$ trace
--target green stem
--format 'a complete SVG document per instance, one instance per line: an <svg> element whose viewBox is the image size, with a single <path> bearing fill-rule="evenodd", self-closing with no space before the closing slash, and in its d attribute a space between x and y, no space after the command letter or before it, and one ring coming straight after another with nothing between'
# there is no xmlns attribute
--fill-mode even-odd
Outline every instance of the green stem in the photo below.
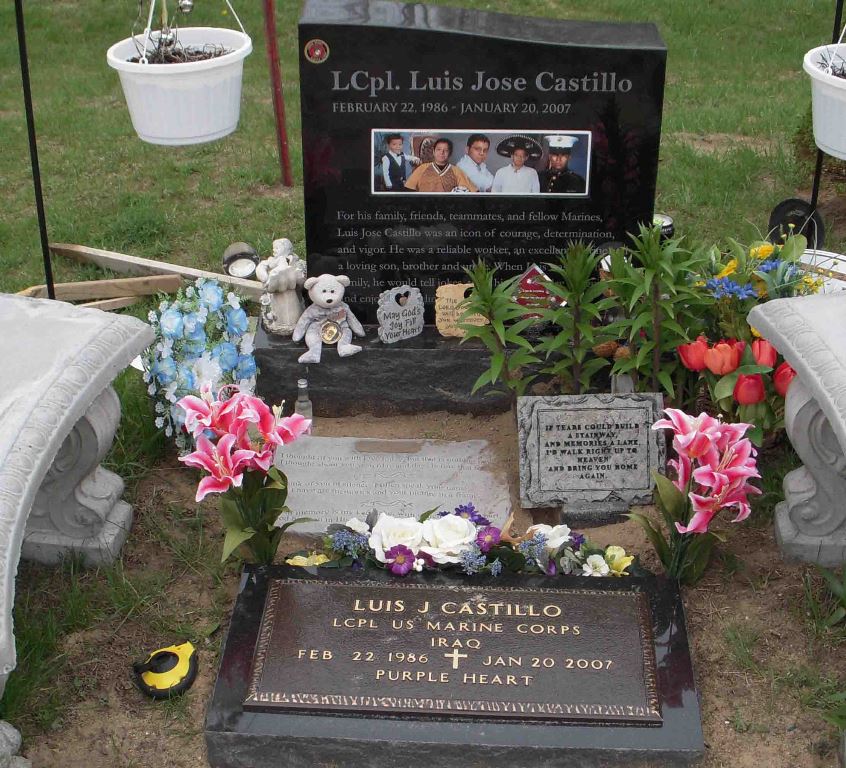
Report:
<svg viewBox="0 0 846 768"><path fill-rule="evenodd" d="M659 385L657 374L660 369L661 351L661 338L660 309L659 305L660 297L660 291L657 282L657 274L653 277L652 294L652 318L654 347L652 351L652 365L651 384L653 391L657 392Z"/></svg>

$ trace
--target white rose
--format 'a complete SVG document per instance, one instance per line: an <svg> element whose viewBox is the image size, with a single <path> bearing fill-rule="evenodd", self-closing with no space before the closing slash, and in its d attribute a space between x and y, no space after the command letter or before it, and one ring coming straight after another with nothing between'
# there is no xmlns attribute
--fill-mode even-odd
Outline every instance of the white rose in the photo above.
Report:
<svg viewBox="0 0 846 768"><path fill-rule="evenodd" d="M462 552L470 548L475 541L477 533L476 526L469 520L457 515L451 514L437 518L430 517L422 524L425 543L420 550L431 555L436 563L458 563Z"/></svg>
<svg viewBox="0 0 846 768"><path fill-rule="evenodd" d="M370 534L370 528L367 523L356 518L352 518L345 523L345 526L360 534L366 535Z"/></svg>
<svg viewBox="0 0 846 768"><path fill-rule="evenodd" d="M562 545L570 540L571 529L566 525L558 525L553 527L545 524L537 524L528 528L526 532L526 538L530 539L537 533L543 534L547 540L546 546L547 552L551 554L557 551Z"/></svg>
<svg viewBox="0 0 846 768"><path fill-rule="evenodd" d="M373 550L376 557L380 562L386 562L385 552L397 545L404 545L416 553L422 541L423 535L423 525L413 518L403 519L393 517L383 513L374 526L369 538L368 544Z"/></svg>

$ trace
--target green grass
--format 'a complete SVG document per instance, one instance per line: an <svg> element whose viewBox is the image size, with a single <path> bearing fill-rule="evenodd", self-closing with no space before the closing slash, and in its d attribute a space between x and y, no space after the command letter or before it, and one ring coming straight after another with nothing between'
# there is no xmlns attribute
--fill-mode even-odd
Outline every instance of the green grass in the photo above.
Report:
<svg viewBox="0 0 846 768"><path fill-rule="evenodd" d="M235 240L248 240L266 254L274 237L289 236L303 253L297 22L299 1L277 2L277 23L292 165L297 186L292 190L281 190L260 3L239 3L237 8L255 46L246 61L241 124L237 132L221 142L194 147L162 148L143 143L134 136L116 74L106 66L105 51L110 44L128 35L136 7L132 2L105 3L100 0L66 0L56 3L26 3L28 46L50 238L206 267L216 267L224 247ZM448 4L487 10L553 17L656 22L669 48L657 208L674 216L679 230L707 240L730 235L747 242L764 229L773 205L811 187L811 161L796 162L793 137L803 124L810 100L809 85L800 65L803 53L829 37L833 4L828 0L796 4L758 0L697 4L644 0L602 0L584 5L558 0L449 0ZM2 290L16 290L43 281L21 94L12 3L0 6L0 178L4 180L0 213L0 245L3 249ZM196 3L192 25L224 25L223 3ZM691 148L688 134L726 134L716 154L704 154ZM65 281L92 274L68 261L56 259L56 280ZM841 222L826 222L837 230L827 243L832 250L842 249L846 230ZM737 134L763 143L755 151L730 139Z"/></svg>

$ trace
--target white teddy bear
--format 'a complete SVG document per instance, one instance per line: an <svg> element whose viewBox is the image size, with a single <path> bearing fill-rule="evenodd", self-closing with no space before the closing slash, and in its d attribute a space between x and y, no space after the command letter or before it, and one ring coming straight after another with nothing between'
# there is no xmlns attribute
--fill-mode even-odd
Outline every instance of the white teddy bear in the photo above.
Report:
<svg viewBox="0 0 846 768"><path fill-rule="evenodd" d="M334 276L330 274L324 274L317 277L309 277L304 284L312 303L300 316L292 335L292 340L299 343L304 337L308 350L298 358L299 363L320 363L323 342L338 343L338 356L343 357L354 355L361 351L362 347L351 343L353 333L360 337L365 335L363 327L343 299L345 287L350 286L350 278L344 275Z"/></svg>

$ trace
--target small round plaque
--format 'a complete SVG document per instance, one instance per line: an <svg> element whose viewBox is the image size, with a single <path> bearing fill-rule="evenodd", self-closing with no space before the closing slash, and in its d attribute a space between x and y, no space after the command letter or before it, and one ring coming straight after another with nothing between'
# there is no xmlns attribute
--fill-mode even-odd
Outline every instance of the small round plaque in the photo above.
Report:
<svg viewBox="0 0 846 768"><path fill-rule="evenodd" d="M325 320L321 327L321 337L323 342L327 344L334 344L340 339L341 331L339 324L331 320Z"/></svg>

